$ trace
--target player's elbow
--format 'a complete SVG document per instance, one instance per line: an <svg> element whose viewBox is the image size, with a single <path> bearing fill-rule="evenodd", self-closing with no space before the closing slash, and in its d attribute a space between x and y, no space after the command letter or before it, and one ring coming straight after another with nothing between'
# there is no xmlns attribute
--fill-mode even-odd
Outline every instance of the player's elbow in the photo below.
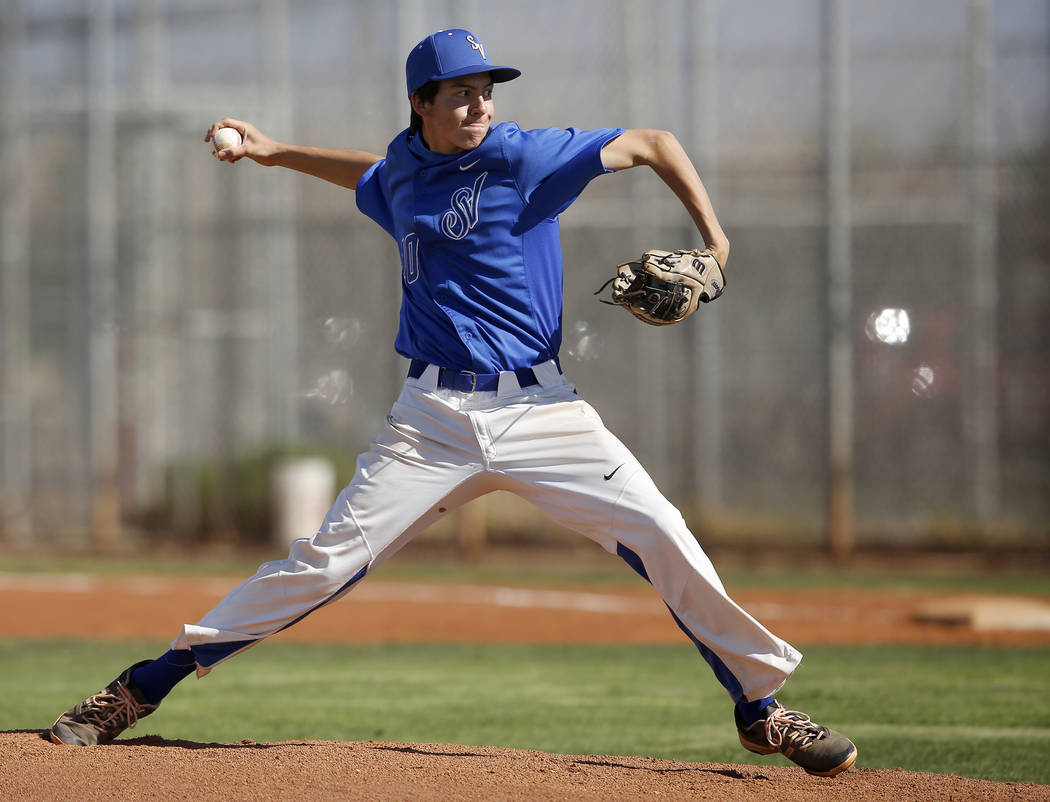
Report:
<svg viewBox="0 0 1050 802"><path fill-rule="evenodd" d="M618 137L610 141L602 150L602 159L604 167L614 170L622 170L644 165L654 167L667 161L667 154L676 148L680 149L677 139L669 131L653 129L632 129L626 131Z"/></svg>
<svg viewBox="0 0 1050 802"><path fill-rule="evenodd" d="M675 135L671 132L667 130L657 129L648 129L645 133L655 149L665 149L672 146L677 147L679 143Z"/></svg>
<svg viewBox="0 0 1050 802"><path fill-rule="evenodd" d="M650 166L654 166L666 162L669 153L681 150L681 146L674 134L667 130L653 129L646 129L638 132L641 151L642 162Z"/></svg>

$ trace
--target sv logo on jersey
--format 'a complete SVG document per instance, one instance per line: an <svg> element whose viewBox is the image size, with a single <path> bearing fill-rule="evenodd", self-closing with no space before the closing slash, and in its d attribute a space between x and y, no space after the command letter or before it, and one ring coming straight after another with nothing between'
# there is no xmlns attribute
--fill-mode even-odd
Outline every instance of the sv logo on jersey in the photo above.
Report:
<svg viewBox="0 0 1050 802"><path fill-rule="evenodd" d="M477 225L478 220L480 193L487 176L487 172L483 172L477 178L471 187L461 187L453 192L450 199L451 208L445 210L441 217L440 226L443 233L452 240L461 240Z"/></svg>

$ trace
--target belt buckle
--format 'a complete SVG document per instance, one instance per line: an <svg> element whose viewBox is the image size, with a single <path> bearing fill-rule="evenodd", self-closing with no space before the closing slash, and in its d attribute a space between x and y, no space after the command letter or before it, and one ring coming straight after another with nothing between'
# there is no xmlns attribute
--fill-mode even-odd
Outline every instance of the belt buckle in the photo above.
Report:
<svg viewBox="0 0 1050 802"><path fill-rule="evenodd" d="M460 370L458 373L461 375L468 375L472 378L472 383L471 388L466 392L475 392L477 384L477 373L473 371L467 370Z"/></svg>

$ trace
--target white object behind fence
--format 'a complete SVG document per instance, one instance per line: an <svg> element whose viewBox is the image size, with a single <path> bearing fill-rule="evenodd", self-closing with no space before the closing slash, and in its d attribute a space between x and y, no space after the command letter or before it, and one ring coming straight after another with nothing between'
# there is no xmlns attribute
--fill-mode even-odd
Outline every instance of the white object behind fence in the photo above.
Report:
<svg viewBox="0 0 1050 802"><path fill-rule="evenodd" d="M322 522L335 497L336 472L330 461L317 457L290 459L278 464L273 470L272 479L274 505L274 540L280 545L288 545L296 539L313 535Z"/></svg>

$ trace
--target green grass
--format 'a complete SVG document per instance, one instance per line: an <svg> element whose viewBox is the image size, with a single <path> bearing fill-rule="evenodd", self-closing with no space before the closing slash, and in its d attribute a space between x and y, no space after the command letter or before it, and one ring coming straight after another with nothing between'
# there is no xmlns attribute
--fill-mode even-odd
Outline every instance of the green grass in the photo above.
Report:
<svg viewBox="0 0 1050 802"><path fill-rule="evenodd" d="M782 757L760 758L742 750L736 742L729 701L695 652L689 647L588 646L470 646L448 645L337 646L285 644L274 640L235 658L203 681L185 680L157 712L124 737L150 733L192 741L375 740L508 746L571 754L651 755L672 760L788 764ZM860 749L858 765L1050 784L1050 648L880 647L813 647L780 699L853 736ZM104 643L0 640L4 685L0 703L0 729L43 729L62 710L100 687L131 662L163 652L162 643Z"/></svg>

